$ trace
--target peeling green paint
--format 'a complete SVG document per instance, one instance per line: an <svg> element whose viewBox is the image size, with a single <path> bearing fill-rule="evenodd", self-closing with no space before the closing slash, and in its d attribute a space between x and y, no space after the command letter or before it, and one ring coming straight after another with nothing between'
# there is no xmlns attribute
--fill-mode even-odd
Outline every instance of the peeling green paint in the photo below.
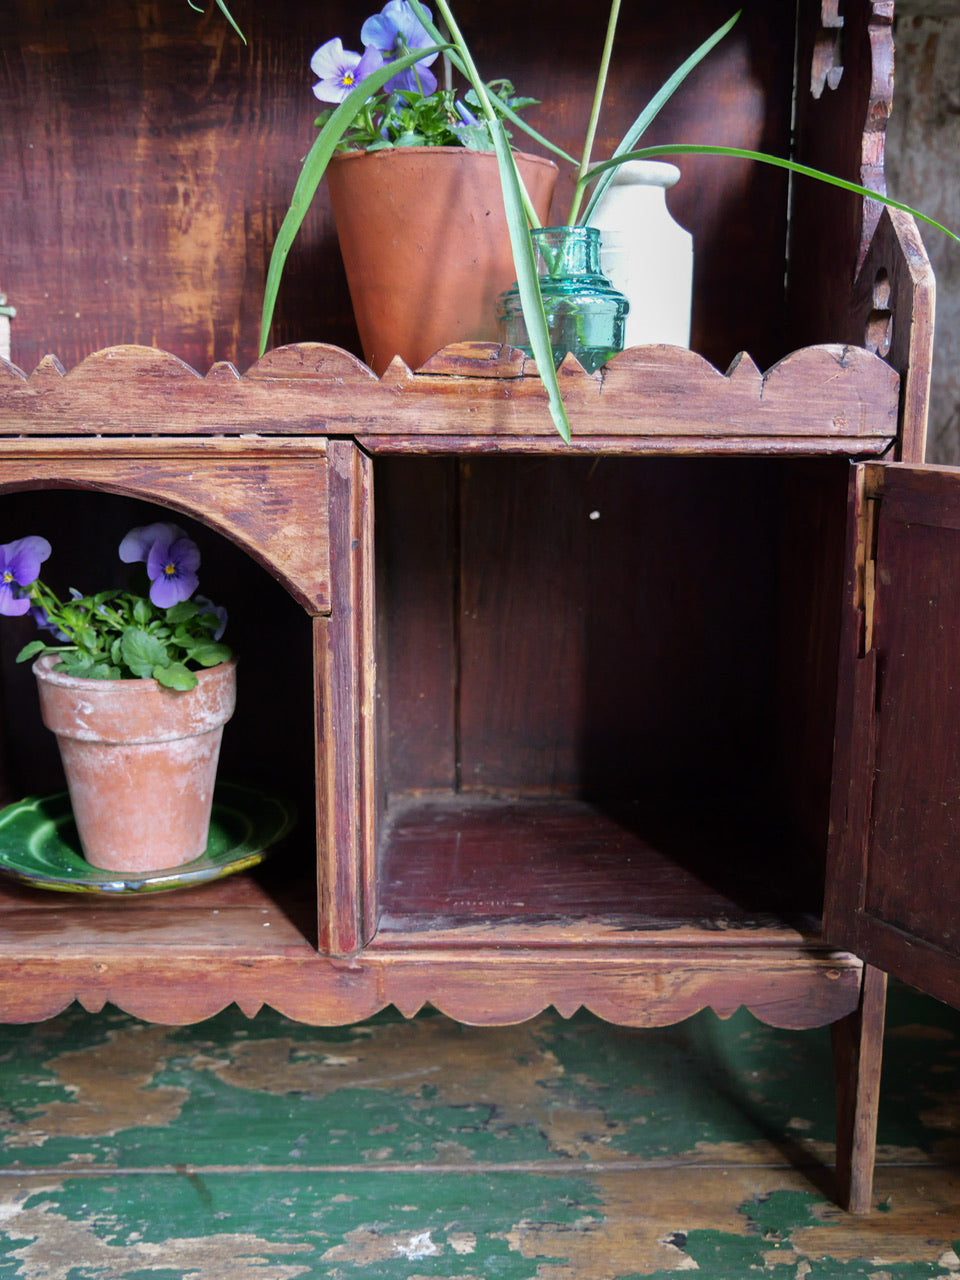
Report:
<svg viewBox="0 0 960 1280"><path fill-rule="evenodd" d="M143 1273L157 1280L158 1272L142 1270L152 1245L164 1245L174 1256L197 1257L202 1251L188 1242L216 1237L233 1274L286 1275L286 1268L301 1267L306 1275L350 1274L399 1280L417 1276L494 1276L509 1280L533 1280L540 1264L564 1260L550 1255L528 1257L517 1247L516 1234L522 1223L546 1220L573 1231L601 1221L597 1195L587 1180L506 1175L335 1176L251 1175L204 1175L202 1192L194 1180L175 1175L74 1178L27 1198L0 1241L0 1275L33 1280L30 1246L39 1262L45 1243L68 1247L92 1236L103 1247L94 1269L79 1265L56 1275L56 1280L103 1280L105 1272L129 1280ZM231 1258L230 1234L240 1240ZM32 1239L19 1233L32 1229L39 1234Z"/></svg>
<svg viewBox="0 0 960 1280"><path fill-rule="evenodd" d="M785 1166L777 1144L792 1136L827 1155L834 1131L829 1032L787 1032L764 1027L743 1010L724 1022L708 1011L670 1029L638 1030L611 1027L582 1012L567 1022L552 1012L514 1029L459 1028L434 1012L408 1022L393 1010L352 1028L307 1028L266 1010L250 1021L234 1009L192 1028L154 1028L111 1009L94 1016L73 1009L48 1023L0 1031L0 1100L5 1120L0 1160L0 1280L395 1280L647 1280L695 1269L703 1280L829 1280L960 1280L960 1193L951 1190L931 1218L935 1230L912 1251L902 1188L919 1195L911 1181L878 1195L869 1249L840 1248L852 1228L808 1180ZM960 1014L895 986L890 1004L879 1141L917 1161L926 1151L942 1162L957 1154L960 1131ZM685 1199L686 1178L722 1189L729 1173L729 1196L715 1220L704 1219L702 1205ZM611 1157L630 1168L620 1176L601 1172Z"/></svg>
<svg viewBox="0 0 960 1280"><path fill-rule="evenodd" d="M804 1138L829 1142L834 1136L833 1079L828 1030L790 1032L764 1026L743 1009L724 1022L709 1010L675 1026L662 1029L605 1028L599 1035L596 1019L580 1013L565 1025L555 1021L547 1025L543 1038L564 1069L563 1079L552 1086L557 1096L566 1095L572 1105L601 1107L615 1131L609 1142L618 1151L644 1157L689 1151L701 1143L750 1141L792 1133L800 1119Z"/></svg>

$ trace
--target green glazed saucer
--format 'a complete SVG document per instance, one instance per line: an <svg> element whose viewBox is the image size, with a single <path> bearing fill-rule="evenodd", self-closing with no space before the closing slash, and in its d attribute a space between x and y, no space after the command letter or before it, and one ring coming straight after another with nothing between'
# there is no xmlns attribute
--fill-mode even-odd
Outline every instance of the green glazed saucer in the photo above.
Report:
<svg viewBox="0 0 960 1280"><path fill-rule="evenodd" d="M225 782L216 787L207 849L201 857L182 865L145 874L127 874L92 867L82 856L67 792L41 797L28 797L0 811L0 872L22 883L45 889L86 894L129 895L167 891L190 887L218 879L258 864L295 823L294 808L276 796Z"/></svg>

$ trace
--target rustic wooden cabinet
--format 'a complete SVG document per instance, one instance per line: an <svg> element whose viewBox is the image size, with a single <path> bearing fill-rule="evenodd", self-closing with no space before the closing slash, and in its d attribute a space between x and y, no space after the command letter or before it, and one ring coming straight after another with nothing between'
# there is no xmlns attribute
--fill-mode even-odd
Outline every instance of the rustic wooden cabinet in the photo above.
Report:
<svg viewBox="0 0 960 1280"><path fill-rule="evenodd" d="M0 1017L47 1018L74 1000L171 1023L206 1018L232 1001L318 1024L358 1020L391 1003L409 1015L428 1003L463 1021L494 1024L582 1006L625 1025L664 1025L708 1006L725 1015L743 1004L775 1026L833 1026L838 1080L838 1195L857 1210L869 1206L886 971L960 1004L952 812L960 760L955 734L952 621L960 566L958 477L921 465L932 326L932 283L913 221L752 168L722 177L712 161L691 214L703 240L693 352L664 347L627 350L590 377L569 358L560 371L575 436L568 447L553 432L539 380L517 353L482 345L446 349L414 373L396 361L379 380L341 346L294 340L305 295L294 286L278 325L284 344L237 374L252 329L226 343L189 320L199 298L214 313L236 285L227 255L214 255L188 290L183 259L193 233L167 237L156 261L171 341L143 314L154 286L144 273L135 283L137 314L113 291L102 321L94 270L76 264L77 317L53 307L70 369L51 357L0 366L0 534L50 536L58 578L86 583L85 563L158 506L189 522L204 552L204 589L231 608L231 639L241 654L240 707L224 743L224 773L287 793L300 807L299 827L261 868L189 892L109 901L0 885ZM890 4L784 6L749 5L728 57L691 92L700 119L785 152L796 54L798 155L854 177L882 178L882 119L889 96ZM10 662L24 638L13 619L3 627L3 784L6 800L62 785L51 746L38 730L28 672ZM55 290L46 256L27 280L27 206L17 211L7 293L25 298L21 349L46 341L41 293ZM9 90L27 127L39 11L25 0L16 7L23 78ZM665 20L642 54L639 28L626 31L636 65L670 61L679 37ZM101 47L155 49L136 3ZM53 229L45 203L36 233L74 262L83 219ZM764 218L723 217L744 177ZM720 25L720 5L695 3L695 24ZM781 269L789 200L792 246L786 293ZM155 71L142 64L136 92L160 94ZM26 141L20 156L29 187L40 173ZM169 214L167 189L153 194L161 224ZM244 259L262 268L263 235ZM15 167L8 154L0 167L9 192ZM228 162L227 181L249 170Z"/></svg>

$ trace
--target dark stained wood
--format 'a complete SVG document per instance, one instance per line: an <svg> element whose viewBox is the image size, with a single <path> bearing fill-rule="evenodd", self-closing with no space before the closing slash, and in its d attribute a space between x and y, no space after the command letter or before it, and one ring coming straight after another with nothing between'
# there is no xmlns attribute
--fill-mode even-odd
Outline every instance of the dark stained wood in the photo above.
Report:
<svg viewBox="0 0 960 1280"><path fill-rule="evenodd" d="M901 376L901 424L896 455L905 462L918 463L924 461L930 384L933 355L935 286L931 266L913 218L897 210L884 209L860 272L853 296L849 339L881 354Z"/></svg>
<svg viewBox="0 0 960 1280"><path fill-rule="evenodd" d="M764 795L765 741L770 740L771 656L775 643L774 550L779 539L776 494L780 464L697 460L472 459L464 467L462 506L460 753L463 787L644 797L665 788L694 794L704 781L717 788L724 779L752 777L751 786Z"/></svg>
<svg viewBox="0 0 960 1280"><path fill-rule="evenodd" d="M777 546L777 644L775 662L775 788L789 817L795 842L793 854L823 868L828 830L835 724L837 660L843 593L844 552L849 466L845 461L797 460L779 471L780 537Z"/></svg>
<svg viewBox="0 0 960 1280"><path fill-rule="evenodd" d="M807 165L884 192L883 165L886 122L891 109L893 82L893 0L814 0L800 7L798 60L796 78L796 159ZM847 333L847 321L854 282L883 207L844 191L804 178L795 180L791 213L788 346L822 341L827 334ZM912 193L914 205L921 203L921 193ZM894 193L910 203L911 193Z"/></svg>
<svg viewBox="0 0 960 1280"><path fill-rule="evenodd" d="M203 378L171 354L133 346L99 351L65 374L55 360L46 360L29 376L0 361L0 434L212 434L262 432L408 436L543 437L547 448L562 449L539 378L519 375L517 364L487 360L472 343L472 358L485 376L462 377L463 357L453 348L455 376L445 374L446 361L435 361L430 373L414 374L397 360L379 380L352 356L318 343L272 352L242 379L233 370L217 365ZM751 359L742 355L724 375L693 351L667 346L633 348L614 357L601 371L589 376L570 355L559 369L574 438L636 436L639 423L645 436L669 438L678 452L730 436L752 439L757 452L776 451L778 438L811 437L835 449L882 453L896 436L899 380L881 358L858 347L830 345L792 352L763 375Z"/></svg>
<svg viewBox="0 0 960 1280"><path fill-rule="evenodd" d="M216 9L199 15L187 4L158 9L146 0L84 0L53 13L29 0L12 0L6 5L0 107L6 126L0 139L0 201L5 211L4 290L18 310L13 332L14 360L30 368L49 350L72 364L99 347L131 342L165 347L200 368L224 359L246 368L256 355L260 300L270 250L315 129L310 55L322 41L339 34L347 48L358 48L363 11L347 0L331 0L320 12L311 0L285 0L282 19L248 4L240 18L250 43L243 46ZM677 217L698 239L698 298L694 314L694 346L721 365L746 348L769 364L787 349L780 334L788 180L782 172L744 162L684 157L682 181L670 195ZM747 0L738 26L653 123L648 142L715 142L787 153L789 149L795 7ZM528 111L530 121L575 156L580 154L601 49L603 23L584 24L575 0L533 0L528 20L552 33L547 41L520 40L506 0L463 0L456 9L485 77L505 76L543 104ZM623 12L595 153L607 156L659 84L733 11L726 0L685 0L683 21L654 21L649 13ZM326 191L322 190L289 257L272 343L323 339L359 351ZM566 165L553 215L565 221L573 168Z"/></svg>
<svg viewBox="0 0 960 1280"><path fill-rule="evenodd" d="M375 768L376 725L374 716L375 656L373 593L373 546L369 459L349 441L330 442L331 564L335 599L330 619L317 621L315 636L315 694L318 730L317 756L318 856L321 949L337 956L355 953L375 926L374 869L373 858L376 845Z"/></svg>
<svg viewBox="0 0 960 1280"><path fill-rule="evenodd" d="M852 1213L865 1214L873 1207L873 1184L887 984L887 975L867 964L864 968L861 999L857 1010L832 1025L837 1107L837 1141L836 1172L839 1202Z"/></svg>
<svg viewBox="0 0 960 1280"><path fill-rule="evenodd" d="M827 921L829 936L853 947L869 961L952 1003L960 1002L960 942L957 932L960 886L956 865L956 797L960 793L959 682L960 659L953 620L960 602L960 474L949 469L911 468L901 464L867 469L864 493L877 512L864 553L867 589L861 593L864 611L873 615L864 629L855 614L850 615L845 646L848 655L844 710L847 738L862 745L839 756L838 793L849 797L849 821L839 828L834 858L841 875L831 893ZM852 656L863 646L865 657Z"/></svg>
<svg viewBox="0 0 960 1280"><path fill-rule="evenodd" d="M776 828L750 825L750 814L736 825L712 797L703 796L693 813L689 804L663 810L652 805L604 807L563 799L504 800L453 795L395 801L385 825L381 875L381 935L388 943L395 932L455 939L461 929L467 938L496 938L499 945L554 945L563 940L641 940L668 944L676 930L717 931L726 940L791 928L816 936L818 899L817 883L784 871L783 851Z"/></svg>
<svg viewBox="0 0 960 1280"><path fill-rule="evenodd" d="M389 792L416 788L453 789L458 781L457 724L457 632L458 463L454 458L380 459L374 465L377 550L378 708L383 746L384 785Z"/></svg>
<svg viewBox="0 0 960 1280"><path fill-rule="evenodd" d="M280 579L298 602L311 613L330 610L330 575L327 510L326 440L170 440L161 445L151 440L51 439L38 440L0 439L0 491L62 487L89 488L153 501L202 520L232 539Z"/></svg>

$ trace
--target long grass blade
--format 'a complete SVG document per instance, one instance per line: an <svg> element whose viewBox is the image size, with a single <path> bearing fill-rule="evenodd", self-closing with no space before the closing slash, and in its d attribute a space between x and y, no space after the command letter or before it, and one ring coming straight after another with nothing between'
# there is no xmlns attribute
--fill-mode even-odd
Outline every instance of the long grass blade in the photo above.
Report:
<svg viewBox="0 0 960 1280"><path fill-rule="evenodd" d="M517 169L506 133L446 0L437 0L437 4L463 65L463 71L475 91L490 130L496 152L507 223L516 271L521 303L529 341L548 400L549 411L555 426L566 443L570 442L570 426L560 390L536 267L536 260L529 231L528 211L530 202ZM420 20L424 10L417 0L410 1Z"/></svg>
<svg viewBox="0 0 960 1280"><path fill-rule="evenodd" d="M678 88L694 69L729 32L738 20L742 11L738 11L708 37L674 72L650 100L634 121L614 151L612 159L618 159L620 164ZM600 178L589 198L580 220L585 225L589 224L590 218L613 177L613 166L608 162L602 166L595 166L580 178L584 185L599 173ZM571 210L571 222L577 211ZM605 174L604 169L611 169Z"/></svg>
<svg viewBox="0 0 960 1280"><path fill-rule="evenodd" d="M506 118L516 127L524 131L535 141L565 161L576 166L577 160L561 147L540 133L524 120L493 91L487 87L487 95L499 114ZM431 20L419 0L409 0L412 9L429 36L440 43L445 37L438 27ZM455 50L449 53L450 63L469 81L470 76L465 62Z"/></svg>
<svg viewBox="0 0 960 1280"><path fill-rule="evenodd" d="M715 155L747 159L781 168L851 192L905 212L935 228L960 243L960 235L917 209L875 190L795 161L752 150L708 144L665 144L638 149L594 166L589 176L597 175L629 159L644 159L677 154Z"/></svg>
<svg viewBox="0 0 960 1280"><path fill-rule="evenodd" d="M433 52L440 52L450 47L445 42L432 47L419 49L390 62L369 75L344 98L334 111L314 141L304 161L286 214L278 231L267 272L261 318L259 351L261 356L266 349L282 273L289 251L300 228L328 164L346 130L361 112L368 98L401 70L413 65Z"/></svg>
<svg viewBox="0 0 960 1280"><path fill-rule="evenodd" d="M216 0L216 4L245 45L247 42L246 37L235 20L226 3L226 0Z"/></svg>

